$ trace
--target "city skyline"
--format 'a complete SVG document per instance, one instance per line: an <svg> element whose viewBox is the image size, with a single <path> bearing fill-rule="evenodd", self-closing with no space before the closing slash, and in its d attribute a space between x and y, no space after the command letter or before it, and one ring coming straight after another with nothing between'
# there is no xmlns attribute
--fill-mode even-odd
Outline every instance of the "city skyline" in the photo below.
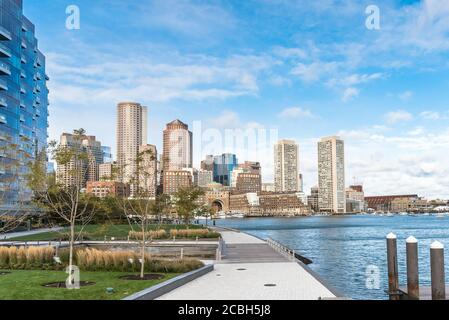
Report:
<svg viewBox="0 0 449 320"><path fill-rule="evenodd" d="M247 15L242 5L202 4L192 1L159 3L150 1L134 4L128 9L113 0L108 7L79 0L81 15L81 29L71 31L64 29L65 5L46 1L37 4L25 1L25 11L39 27L40 43L49 57L50 95L51 102L50 137L55 140L61 132L69 132L75 127L84 127L106 145L113 145L114 106L120 101L130 99L149 106L149 141L161 149L162 127L174 118L180 118L190 125L196 120L203 120L204 125L221 129L258 127L279 129L279 138L295 139L301 149L301 170L306 191L316 184L316 143L321 137L336 134L347 142L347 181L361 180L368 194L419 193L429 198L447 197L449 167L442 151L449 146L447 122L446 64L447 42L443 37L446 27L433 28L449 9L446 4L437 5L434 1L410 2L379 2L381 13L381 31L367 30L365 26L365 7L353 1L343 5L330 0L327 7L304 2L299 5L287 0L274 7L274 1L266 1L256 8L260 23ZM159 17L146 23L140 22L130 11ZM197 19L179 15L175 21L176 12L187 8L192 9ZM222 45L245 24L245 31L230 42L234 47ZM272 181L270 166L264 163L264 182ZM124 24L108 23L120 12ZM198 167L202 156L195 153L194 166ZM325 22L317 29L312 23L313 19ZM195 32L208 39L207 44L201 42ZM328 32L336 29L342 31L327 38ZM262 25L270 18L274 18L269 28ZM41 15L41 7L47 8L48 15ZM123 45L132 50L123 54ZM287 28L283 20L291 22ZM420 26L414 21L424 21ZM103 121L96 121L99 114Z"/></svg>

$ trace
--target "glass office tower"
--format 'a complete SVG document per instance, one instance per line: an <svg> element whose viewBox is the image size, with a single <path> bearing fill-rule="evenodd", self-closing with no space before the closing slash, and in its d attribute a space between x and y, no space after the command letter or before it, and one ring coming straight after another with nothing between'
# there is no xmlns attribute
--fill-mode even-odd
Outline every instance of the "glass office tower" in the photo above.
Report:
<svg viewBox="0 0 449 320"><path fill-rule="evenodd" d="M230 186L231 173L238 165L237 158L235 154L222 154L222 155L214 157L213 170L214 177L214 181L223 185L224 186Z"/></svg>
<svg viewBox="0 0 449 320"><path fill-rule="evenodd" d="M47 142L48 114L48 90L46 84L48 80L45 70L45 57L38 49L38 44L35 35L35 27L23 14L22 0L0 0L0 143L2 147L0 157L0 207L13 206L20 202L27 202L32 195L26 184L25 177L28 170L28 164L35 159L38 153L46 148Z"/></svg>

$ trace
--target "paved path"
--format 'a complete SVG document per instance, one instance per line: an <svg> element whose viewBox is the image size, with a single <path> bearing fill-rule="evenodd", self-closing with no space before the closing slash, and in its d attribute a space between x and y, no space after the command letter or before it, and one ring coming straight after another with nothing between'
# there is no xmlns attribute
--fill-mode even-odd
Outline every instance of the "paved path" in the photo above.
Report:
<svg viewBox="0 0 449 320"><path fill-rule="evenodd" d="M232 231L221 231L222 237L225 243L222 261L216 263L213 271L159 298L161 300L315 300L321 298L335 298L334 294L301 265L297 261L293 261L273 249L264 241L243 233Z"/></svg>
<svg viewBox="0 0 449 320"><path fill-rule="evenodd" d="M13 238L18 237L33 235L42 233L58 231L62 229L63 228L46 228L44 229L40 229L29 231L18 232L12 233L0 234L0 238L1 240L5 239L9 239Z"/></svg>

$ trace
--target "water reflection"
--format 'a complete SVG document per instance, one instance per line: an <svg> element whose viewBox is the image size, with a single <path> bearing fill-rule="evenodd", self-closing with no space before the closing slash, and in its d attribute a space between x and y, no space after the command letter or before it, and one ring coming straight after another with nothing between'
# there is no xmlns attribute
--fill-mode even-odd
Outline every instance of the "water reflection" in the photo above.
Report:
<svg viewBox="0 0 449 320"><path fill-rule="evenodd" d="M385 237L390 231L398 235L398 245L400 280L401 284L405 284L406 275L405 262L405 239L411 235L419 239L419 263L421 284L430 285L429 249L430 243L435 240L442 242L447 247L449 243L449 216L443 219L432 216L413 217L407 216L382 217L378 216L345 216L343 217L322 217L233 219L217 220L217 225L240 229L262 238L270 237L297 251L314 262L310 267L341 292L355 299L386 299L387 279ZM368 290L366 286L366 271L368 266L378 266L380 273L380 288ZM449 278L449 265L446 264L446 274Z"/></svg>

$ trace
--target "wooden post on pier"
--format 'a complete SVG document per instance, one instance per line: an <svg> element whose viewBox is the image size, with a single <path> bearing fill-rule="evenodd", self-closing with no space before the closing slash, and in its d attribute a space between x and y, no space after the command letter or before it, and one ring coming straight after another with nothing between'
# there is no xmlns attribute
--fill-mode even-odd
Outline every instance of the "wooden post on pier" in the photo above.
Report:
<svg viewBox="0 0 449 320"><path fill-rule="evenodd" d="M398 273L397 247L397 238L395 234L389 233L386 238L387 240L387 252L388 274L389 294L391 300L398 300L399 296L397 295L399 286Z"/></svg>
<svg viewBox="0 0 449 320"><path fill-rule="evenodd" d="M420 295L419 294L419 280L418 257L418 242L416 238L411 235L406 241L406 249L407 271L407 291L408 299L415 300L419 300Z"/></svg>
<svg viewBox="0 0 449 320"><path fill-rule="evenodd" d="M431 282L432 300L445 300L446 296L445 289L445 282L444 259L444 245L437 241L436 241L431 244L430 252L431 266Z"/></svg>

